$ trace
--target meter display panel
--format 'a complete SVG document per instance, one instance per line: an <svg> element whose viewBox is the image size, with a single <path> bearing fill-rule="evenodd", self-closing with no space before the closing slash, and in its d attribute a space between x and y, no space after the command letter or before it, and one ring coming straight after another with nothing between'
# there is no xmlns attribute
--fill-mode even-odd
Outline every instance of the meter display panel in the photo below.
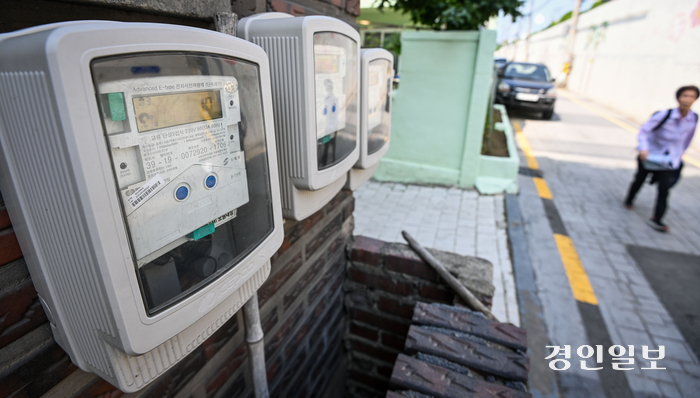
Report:
<svg viewBox="0 0 700 398"><path fill-rule="evenodd" d="M273 231L272 203L262 105L261 87L258 66L248 61L214 54L158 52L123 55L97 59L90 63L125 224L146 309L151 315L162 311L202 288L235 266Z"/></svg>
<svg viewBox="0 0 700 398"><path fill-rule="evenodd" d="M370 155L376 152L388 141L390 128L391 115L390 110L391 102L390 97L392 92L393 74L390 61L383 59L376 59L369 62L367 73L368 84L367 89L367 132L368 136L367 149L367 154Z"/></svg>
<svg viewBox="0 0 700 398"><path fill-rule="evenodd" d="M331 32L316 32L314 37L315 108L316 122L317 156L318 169L321 170L337 164L349 155L355 147L358 128L357 123L358 96L357 89L357 71L357 42L342 34Z"/></svg>

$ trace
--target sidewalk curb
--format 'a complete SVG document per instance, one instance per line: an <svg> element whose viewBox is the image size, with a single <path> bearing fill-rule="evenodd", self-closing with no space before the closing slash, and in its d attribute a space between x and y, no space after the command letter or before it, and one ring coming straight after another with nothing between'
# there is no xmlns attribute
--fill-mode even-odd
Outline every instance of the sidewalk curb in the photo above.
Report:
<svg viewBox="0 0 700 398"><path fill-rule="evenodd" d="M537 292L537 288L530 260L528 247L524 232L519 201L517 195L511 194L505 194L505 203L509 245L512 259L517 295L519 303L521 326L527 330L528 352L530 360L529 388L534 397L558 398L559 394L556 374L549 369L544 359L548 354L546 346L551 344L546 332L542 308Z"/></svg>

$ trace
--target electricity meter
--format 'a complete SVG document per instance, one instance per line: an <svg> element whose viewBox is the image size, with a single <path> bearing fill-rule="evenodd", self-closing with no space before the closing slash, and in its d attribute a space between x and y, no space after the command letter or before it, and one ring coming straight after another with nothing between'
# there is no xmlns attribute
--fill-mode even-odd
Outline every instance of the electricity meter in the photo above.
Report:
<svg viewBox="0 0 700 398"><path fill-rule="evenodd" d="M393 82L393 55L387 50L376 48L374 49L361 49L361 90L360 113L360 137L359 141L360 155L359 159L352 169L348 172L348 178L345 188L354 191L367 181L374 173L378 167L381 159L389 149L391 122L391 102Z"/></svg>
<svg viewBox="0 0 700 398"><path fill-rule="evenodd" d="M359 132L359 33L349 25L337 19L323 16L294 17L283 13L264 13L241 19L238 25L237 35L263 47L270 59L277 139L278 143L283 213L284 217L299 220L306 218L328 203L345 185L347 173L359 158L358 136Z"/></svg>
<svg viewBox="0 0 700 398"><path fill-rule="evenodd" d="M125 392L140 390L192 351L236 313L270 274L269 259L280 246L283 236L268 59L262 48L240 39L215 32L171 25L85 21L49 25L0 35L0 141L2 152L0 187L31 274L56 339L80 369L96 373Z"/></svg>

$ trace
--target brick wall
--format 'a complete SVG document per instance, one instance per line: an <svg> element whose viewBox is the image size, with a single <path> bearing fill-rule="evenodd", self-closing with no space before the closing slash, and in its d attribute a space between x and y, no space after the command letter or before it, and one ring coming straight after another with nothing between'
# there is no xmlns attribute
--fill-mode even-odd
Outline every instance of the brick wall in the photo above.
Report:
<svg viewBox="0 0 700 398"><path fill-rule="evenodd" d="M345 305L348 316L348 321L345 333L345 343L348 354L346 389L351 397L383 397L386 393L396 357L403 351L415 304L420 301L453 304L463 304L430 266L422 261L408 246L396 243L388 243L358 235L350 248L345 287ZM481 301L490 306L493 292L492 287L475 291ZM430 251L444 263L448 258L459 258L455 255L445 257L439 251Z"/></svg>
<svg viewBox="0 0 700 398"><path fill-rule="evenodd" d="M360 13L360 0L174 0L24 0L3 2L3 11L0 15L0 32L8 32L33 26L71 20L92 20L96 19L132 22L154 22L176 24L214 30L213 17L215 13L228 11L236 13L240 18L267 11L274 11L288 13L295 16L314 15L324 15L338 18L358 29L355 19Z"/></svg>
<svg viewBox="0 0 700 398"><path fill-rule="evenodd" d="M271 274L258 293L265 339L266 360L271 397L305 397L320 396L327 389L343 389L329 384L343 357L343 334L345 327L342 286L345 280L346 248L352 234L354 201L351 193L343 191L321 210L302 222L286 221L284 246L273 256ZM55 342L31 281L4 207L0 207L0 339L0 397L37 397L49 391L49 396L64 397L120 397L122 393L95 375L78 370L65 353ZM140 397L218 397L251 396L252 390L242 316L240 312L203 344L150 386L134 395Z"/></svg>
<svg viewBox="0 0 700 398"><path fill-rule="evenodd" d="M360 0L268 0L268 9L272 11L288 13L295 16L316 15L325 15L337 18L357 28L355 18L360 15Z"/></svg>

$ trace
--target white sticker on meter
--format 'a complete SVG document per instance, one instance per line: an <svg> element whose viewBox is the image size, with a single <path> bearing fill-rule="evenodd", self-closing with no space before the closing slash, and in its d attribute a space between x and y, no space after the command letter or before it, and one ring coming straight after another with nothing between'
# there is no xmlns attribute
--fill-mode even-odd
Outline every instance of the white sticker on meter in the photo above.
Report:
<svg viewBox="0 0 700 398"><path fill-rule="evenodd" d="M343 85L343 81L347 72L346 57L346 52L344 48L330 45L314 45L315 75L315 91L316 113L317 138L322 138L345 128L346 120L345 108L346 104L346 97Z"/></svg>
<svg viewBox="0 0 700 398"><path fill-rule="evenodd" d="M160 77L129 79L103 83L99 87L105 106L103 113L115 172L123 201L130 203L124 207L135 256L142 259L216 220L216 226L235 218L236 209L249 202L245 154L239 125L241 118L241 97L236 79L231 76L164 76Z"/></svg>
<svg viewBox="0 0 700 398"><path fill-rule="evenodd" d="M127 197L127 201L133 209L137 209L148 197L153 195L158 192L158 190L164 186L164 182L160 175L157 174L134 192L133 194Z"/></svg>

